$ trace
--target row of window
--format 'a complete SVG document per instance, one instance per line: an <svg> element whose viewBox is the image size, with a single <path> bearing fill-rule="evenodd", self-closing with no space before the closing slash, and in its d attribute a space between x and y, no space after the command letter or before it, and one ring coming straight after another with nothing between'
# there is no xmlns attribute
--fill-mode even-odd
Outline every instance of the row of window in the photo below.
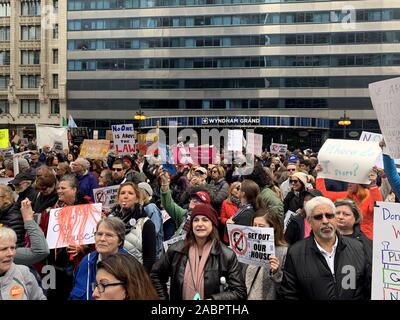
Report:
<svg viewBox="0 0 400 320"><path fill-rule="evenodd" d="M219 36L185 37L139 38L105 39L90 39L68 40L68 50L118 50L135 49L158 48L172 48L221 47L256 46L303 45L351 44L393 43L400 43L400 31L375 31L371 32L343 33L292 34L230 36Z"/></svg>
<svg viewBox="0 0 400 320"><path fill-rule="evenodd" d="M123 9L143 8L166 7L195 6L225 5L240 4L255 4L278 3L308 2L325 2L331 0L68 0L68 11L91 10Z"/></svg>
<svg viewBox="0 0 400 320"><path fill-rule="evenodd" d="M40 50L21 50L21 64L24 65L36 65L40 64ZM0 51L0 65L10 65L10 51ZM53 64L58 64L58 57L59 53L58 49L53 49L52 51L53 55L52 58Z"/></svg>
<svg viewBox="0 0 400 320"><path fill-rule="evenodd" d="M41 14L41 1L39 0L27 0L25 1L21 1L21 15L24 16L40 16ZM11 16L11 7L10 2L1 2L0 5L0 17L6 17ZM53 4L54 12L58 12L58 0L53 0Z"/></svg>
<svg viewBox="0 0 400 320"><path fill-rule="evenodd" d="M390 76L385 76L352 77L290 77L284 78L279 77L257 78L229 79L161 79L122 79L100 80L70 80L68 83L68 90L75 91L94 91L117 90L154 89L206 89L225 88L229 89L234 88L257 88L261 89L268 88L367 88L370 83L383 80L390 78Z"/></svg>
<svg viewBox="0 0 400 320"><path fill-rule="evenodd" d="M97 19L90 19L68 20L68 31L106 30L129 29L156 28L165 28L188 27L208 26L251 25L291 24L316 23L340 23L381 21L400 20L400 9L396 9L388 9L358 10L353 13L344 13L340 11L332 11L276 13L269 13L234 15L196 16L145 17L139 18L119 18Z"/></svg>
<svg viewBox="0 0 400 320"><path fill-rule="evenodd" d="M40 75L22 75L21 78L21 88L24 89L28 89L39 88L40 83L41 79ZM0 76L0 90L4 90L8 88L10 78L7 74L7 76ZM58 74L53 74L52 77L52 88L54 89L58 89Z"/></svg>
<svg viewBox="0 0 400 320"><path fill-rule="evenodd" d="M28 26L21 26L21 40L40 40L41 36L41 26L39 25L30 25ZM10 27L0 27L0 41L10 41ZM58 28L58 24L54 24L53 27L53 39L58 39L59 32Z"/></svg>
<svg viewBox="0 0 400 320"><path fill-rule="evenodd" d="M21 99L20 102L20 114L40 114L40 104L39 100L35 99ZM51 99L50 102L50 113L53 114L58 114L60 113L60 109L59 100L57 99ZM8 100L0 100L0 114L6 113L10 113L10 108Z"/></svg>
<svg viewBox="0 0 400 320"><path fill-rule="evenodd" d="M224 58L214 57L184 58L162 58L126 59L68 60L68 71L85 71L108 70L135 70L158 69L175 69L232 68L259 68L282 67L348 67L355 66L359 67L376 66L396 66L400 65L400 54L359 54L355 55L322 55L274 56L255 56L233 57Z"/></svg>

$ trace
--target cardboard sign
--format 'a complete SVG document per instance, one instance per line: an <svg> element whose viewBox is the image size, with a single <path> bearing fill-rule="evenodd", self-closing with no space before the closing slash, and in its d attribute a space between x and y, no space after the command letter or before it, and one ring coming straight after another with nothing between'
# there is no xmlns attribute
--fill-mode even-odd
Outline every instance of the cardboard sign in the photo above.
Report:
<svg viewBox="0 0 400 320"><path fill-rule="evenodd" d="M205 145L207 146L187 147L175 147L172 151L174 164L193 164L197 165L206 164L214 164L216 161L216 150L215 146L211 146Z"/></svg>
<svg viewBox="0 0 400 320"><path fill-rule="evenodd" d="M106 158L109 150L110 148L110 141L108 140L95 140L85 139L82 144L81 146L81 150L79 155L80 157L84 157L90 159L100 159L102 160Z"/></svg>
<svg viewBox="0 0 400 320"><path fill-rule="evenodd" d="M372 272L372 294L371 299L376 300L400 300L400 244L399 240L400 234L400 203L377 202L374 211L374 228Z"/></svg>
<svg viewBox="0 0 400 320"><path fill-rule="evenodd" d="M135 153L136 148L135 145L134 131L133 124L123 124L121 125L113 125L112 128L113 137L114 145L116 152L121 155L129 155Z"/></svg>
<svg viewBox="0 0 400 320"><path fill-rule="evenodd" d="M271 143L270 147L270 151L272 154L285 155L286 155L288 147L288 145L286 144Z"/></svg>
<svg viewBox="0 0 400 320"><path fill-rule="evenodd" d="M249 132L247 132L247 137L246 142L247 140L246 149L246 153L252 154L256 156L261 156L262 154L263 137L261 134L257 134Z"/></svg>
<svg viewBox="0 0 400 320"><path fill-rule="evenodd" d="M331 139L327 139L318 154L318 159L319 163L322 167L323 171L318 174L319 177L327 178L335 180L343 181L362 184L370 184L369 177L368 177L371 170L376 163L381 152L379 145L375 142L351 140Z"/></svg>
<svg viewBox="0 0 400 320"><path fill-rule="evenodd" d="M239 261L243 263L262 266L269 266L269 255L275 255L274 234L274 228L266 228L243 226L232 224L227 224L230 246L236 254Z"/></svg>
<svg viewBox="0 0 400 320"><path fill-rule="evenodd" d="M83 245L96 243L94 237L97 224L101 219L102 204L96 204L90 204L74 206L70 206L50 210L48 229L46 238L50 249L67 247L69 245Z"/></svg>
<svg viewBox="0 0 400 320"><path fill-rule="evenodd" d="M108 140L112 141L113 139L113 135L112 130L106 130L106 140Z"/></svg>
<svg viewBox="0 0 400 320"><path fill-rule="evenodd" d="M240 151L241 153L243 146L243 130L230 130L228 131L228 135L227 150L230 151Z"/></svg>
<svg viewBox="0 0 400 320"><path fill-rule="evenodd" d="M120 186L116 184L116 186L105 187L101 188L93 189L94 199L96 203L101 203L104 208L111 208L116 202L117 193Z"/></svg>
<svg viewBox="0 0 400 320"><path fill-rule="evenodd" d="M1 129L0 132L0 148L8 148L9 146L9 130L7 129Z"/></svg>
<svg viewBox="0 0 400 320"><path fill-rule="evenodd" d="M400 158L400 145L397 138L400 136L400 77L397 78L381 81L369 84L369 91L374 110L375 110L381 131L385 139L385 143L392 158Z"/></svg>

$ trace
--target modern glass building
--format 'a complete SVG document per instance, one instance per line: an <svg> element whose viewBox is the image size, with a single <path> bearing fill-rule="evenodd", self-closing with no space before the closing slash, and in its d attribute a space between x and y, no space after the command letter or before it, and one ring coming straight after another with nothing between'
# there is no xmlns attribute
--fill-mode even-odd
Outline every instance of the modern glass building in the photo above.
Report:
<svg viewBox="0 0 400 320"><path fill-rule="evenodd" d="M400 1L394 0L324 1L310 0L68 0L68 109L80 125L108 129L110 124L133 118L136 112L142 112L150 118L140 124L142 128L151 128L158 119L161 126L167 126L170 120L176 122L178 127L199 126L216 127L215 123L210 124L206 118L212 117L220 119L217 126L255 127L283 142L291 134L305 137L309 135L343 137L343 129L337 123L345 109L352 122L345 135L356 137L362 130L373 131L379 130L368 92L368 83L398 76L400 72ZM258 123L234 121L241 116L258 117ZM288 129L283 137L278 127Z"/></svg>

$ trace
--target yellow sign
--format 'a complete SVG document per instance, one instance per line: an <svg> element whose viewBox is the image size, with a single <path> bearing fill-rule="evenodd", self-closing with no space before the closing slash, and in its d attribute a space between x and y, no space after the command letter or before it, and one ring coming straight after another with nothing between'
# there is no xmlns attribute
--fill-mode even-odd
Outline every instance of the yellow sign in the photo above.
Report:
<svg viewBox="0 0 400 320"><path fill-rule="evenodd" d="M8 148L9 146L9 130L7 129L1 129L0 132L0 148Z"/></svg>
<svg viewBox="0 0 400 320"><path fill-rule="evenodd" d="M80 156L83 157L90 159L105 159L110 148L110 141L108 140L95 140L85 139L81 145L81 149Z"/></svg>

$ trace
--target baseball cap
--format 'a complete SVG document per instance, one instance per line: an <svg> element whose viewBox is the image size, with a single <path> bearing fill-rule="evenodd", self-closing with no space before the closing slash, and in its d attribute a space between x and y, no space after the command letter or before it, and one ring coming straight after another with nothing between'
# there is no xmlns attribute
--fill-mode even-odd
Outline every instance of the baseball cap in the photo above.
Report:
<svg viewBox="0 0 400 320"><path fill-rule="evenodd" d="M151 198L153 194L153 191L151 187L148 183L144 182L140 182L138 185L139 188L144 190L149 196Z"/></svg>
<svg viewBox="0 0 400 320"><path fill-rule="evenodd" d="M195 192L190 195L190 198L194 198L197 199L202 202L206 204L210 204L211 202L210 196L209 196L207 192L203 191L197 191L199 192Z"/></svg>
<svg viewBox="0 0 400 320"><path fill-rule="evenodd" d="M9 181L9 184L16 185L17 185L21 182L26 180L33 181L35 180L33 176L29 174L25 173L20 173L16 175L16 176L13 180Z"/></svg>
<svg viewBox="0 0 400 320"><path fill-rule="evenodd" d="M293 155L289 157L288 162L289 163L295 163L299 160L298 156L294 155Z"/></svg>
<svg viewBox="0 0 400 320"><path fill-rule="evenodd" d="M195 171L195 172L199 172L203 174L207 174L208 172L206 168L200 166L196 168Z"/></svg>

